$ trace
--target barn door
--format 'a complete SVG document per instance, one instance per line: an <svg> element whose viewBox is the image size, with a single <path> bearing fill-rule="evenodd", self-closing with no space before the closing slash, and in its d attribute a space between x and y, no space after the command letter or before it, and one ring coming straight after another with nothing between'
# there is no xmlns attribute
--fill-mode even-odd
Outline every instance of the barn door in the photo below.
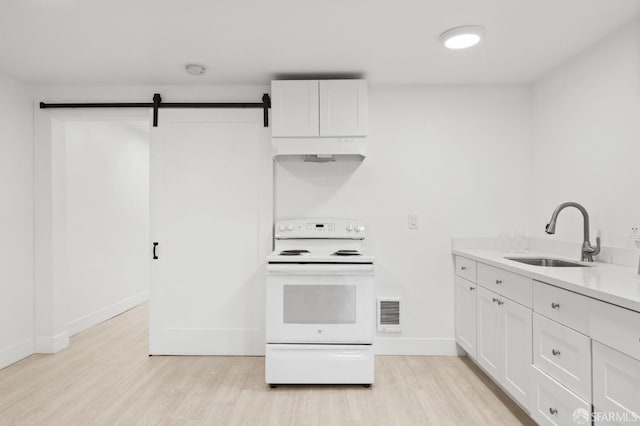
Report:
<svg viewBox="0 0 640 426"><path fill-rule="evenodd" d="M150 152L151 161L150 184L150 249L151 269L150 298L150 354L247 355L255 355L264 353L264 293L263 270L264 260L271 246L272 198L272 165L269 128L263 128L262 110L194 110L162 110L159 127L152 129Z"/></svg>

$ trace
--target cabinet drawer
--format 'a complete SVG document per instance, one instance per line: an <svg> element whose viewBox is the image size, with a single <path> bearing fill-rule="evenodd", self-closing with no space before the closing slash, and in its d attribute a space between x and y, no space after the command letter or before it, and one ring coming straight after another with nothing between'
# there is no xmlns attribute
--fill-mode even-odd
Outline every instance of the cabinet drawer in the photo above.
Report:
<svg viewBox="0 0 640 426"><path fill-rule="evenodd" d="M474 283L476 282L476 262L472 260L459 256L455 256L455 265L456 275L457 275Z"/></svg>
<svg viewBox="0 0 640 426"><path fill-rule="evenodd" d="M526 277L522 276L497 268L479 263L477 269L477 283L482 286L530 308L532 307L532 280Z"/></svg>
<svg viewBox="0 0 640 426"><path fill-rule="evenodd" d="M640 361L617 351L593 340L593 402L602 414L613 415L619 419L625 419L618 423L640 425L640 417L634 417L634 413L640 416Z"/></svg>
<svg viewBox="0 0 640 426"><path fill-rule="evenodd" d="M532 365L533 389L531 407L531 417L540 425L553 425L562 426L578 424L574 419L574 415L585 419L584 424L590 423L591 409L591 405L584 401L576 395L553 379L536 367Z"/></svg>
<svg viewBox="0 0 640 426"><path fill-rule="evenodd" d="M533 293L534 311L544 316L569 327L584 334L589 335L589 306L591 299L587 297L541 282L533 281Z"/></svg>
<svg viewBox="0 0 640 426"><path fill-rule="evenodd" d="M589 323L590 331L590 335L593 339L601 342L630 356L640 360L640 313L623 308L593 299L590 299L590 319Z"/></svg>
<svg viewBox="0 0 640 426"><path fill-rule="evenodd" d="M588 337L558 323L534 313L533 320L533 363L542 370L560 382L587 402L591 401L591 354L590 341Z"/></svg>

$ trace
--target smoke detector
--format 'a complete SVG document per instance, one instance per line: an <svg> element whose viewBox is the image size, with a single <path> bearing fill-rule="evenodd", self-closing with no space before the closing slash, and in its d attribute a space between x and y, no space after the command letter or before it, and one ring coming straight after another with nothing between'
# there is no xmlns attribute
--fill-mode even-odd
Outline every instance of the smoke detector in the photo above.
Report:
<svg viewBox="0 0 640 426"><path fill-rule="evenodd" d="M201 65L195 64L189 64L185 66L185 72L190 75L197 76L201 76L205 74L206 72L206 67Z"/></svg>

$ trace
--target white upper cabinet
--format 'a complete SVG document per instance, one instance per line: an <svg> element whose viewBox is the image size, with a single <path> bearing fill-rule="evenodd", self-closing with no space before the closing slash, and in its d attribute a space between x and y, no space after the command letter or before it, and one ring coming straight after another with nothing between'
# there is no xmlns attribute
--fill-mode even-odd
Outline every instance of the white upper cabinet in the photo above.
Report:
<svg viewBox="0 0 640 426"><path fill-rule="evenodd" d="M320 104L320 136L329 137L355 137L366 136L368 128L368 90L366 80L324 80L319 82Z"/></svg>
<svg viewBox="0 0 640 426"><path fill-rule="evenodd" d="M278 80L272 82L271 90L272 106L272 138L298 138L321 137L330 138L361 137L366 136L368 125L368 93L366 80Z"/></svg>
<svg viewBox="0 0 640 426"><path fill-rule="evenodd" d="M316 137L320 136L319 115L319 88L317 80L300 80L298 81L272 81L271 89L273 126L272 131L272 137Z"/></svg>

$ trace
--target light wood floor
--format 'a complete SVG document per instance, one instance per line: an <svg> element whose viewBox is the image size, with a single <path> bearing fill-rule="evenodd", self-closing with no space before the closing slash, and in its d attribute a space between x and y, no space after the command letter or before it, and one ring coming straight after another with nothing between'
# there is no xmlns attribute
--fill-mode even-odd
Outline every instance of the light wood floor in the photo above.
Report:
<svg viewBox="0 0 640 426"><path fill-rule="evenodd" d="M271 390L264 382L264 359L260 357L147 357L147 306L141 305L113 319L72 337L70 347L54 355L33 355L0 371L0 425L47 425L132 424L275 425L492 425L533 424L524 413L473 364L467 358L426 356L376 356L376 383L370 390L359 386L282 386Z"/></svg>

